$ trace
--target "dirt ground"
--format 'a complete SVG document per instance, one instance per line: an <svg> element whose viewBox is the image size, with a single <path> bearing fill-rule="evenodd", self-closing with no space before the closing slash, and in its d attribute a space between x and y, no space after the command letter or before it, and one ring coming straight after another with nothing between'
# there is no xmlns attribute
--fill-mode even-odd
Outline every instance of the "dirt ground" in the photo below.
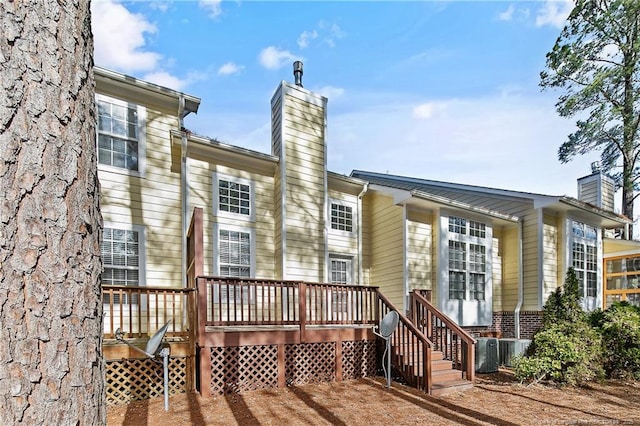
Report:
<svg viewBox="0 0 640 426"><path fill-rule="evenodd" d="M419 424L448 425L454 424L471 425L593 425L640 424L640 383L609 382L577 388L560 388L536 384L528 386L519 384L507 369L494 374L479 375L474 389L441 397L433 397L394 382L390 390L386 388L384 378L378 377L328 384L310 385L273 390L263 390L205 399L195 394L185 394L171 397L169 413L164 411L164 400L160 398L108 408L108 425L152 425L156 426L209 425L411 425Z"/></svg>

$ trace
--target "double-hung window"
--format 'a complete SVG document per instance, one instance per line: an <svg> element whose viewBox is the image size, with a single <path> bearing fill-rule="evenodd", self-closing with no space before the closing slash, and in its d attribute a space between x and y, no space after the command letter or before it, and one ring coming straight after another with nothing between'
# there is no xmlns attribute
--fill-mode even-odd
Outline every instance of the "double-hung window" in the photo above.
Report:
<svg viewBox="0 0 640 426"><path fill-rule="evenodd" d="M134 286L139 286L143 284L143 273L142 250L144 245L143 238L144 233L137 227L130 229L121 229L105 227L103 230L103 237L101 245L101 254L103 265L103 271L101 275L101 281L103 285ZM129 297L125 295L122 298L122 303L138 303L136 295ZM121 302L121 298L116 294L112 303L117 304ZM110 298L105 294L104 303L110 303Z"/></svg>
<svg viewBox="0 0 640 426"><path fill-rule="evenodd" d="M254 234L253 230L248 228L228 227L221 225L217 225L217 255L215 259L219 275L223 277L238 278L250 278L255 276L255 255ZM252 295L254 290L243 289L241 284L228 284L221 287L220 292L220 296L223 303L230 301L246 304L250 301L250 292ZM251 301L255 298L251 295Z"/></svg>
<svg viewBox="0 0 640 426"><path fill-rule="evenodd" d="M582 297L596 298L598 290L598 231L595 227L573 220L571 222L571 265L574 269L578 278L579 294Z"/></svg>
<svg viewBox="0 0 640 426"><path fill-rule="evenodd" d="M330 256L330 282L333 284L352 284L352 259L345 257L338 257ZM351 294L349 288L336 288L331 291L331 306L334 319L344 319L349 310L349 299Z"/></svg>
<svg viewBox="0 0 640 426"><path fill-rule="evenodd" d="M96 96L97 114L98 164L123 169L140 174L143 172L144 156L144 121L145 111L143 107L101 95Z"/></svg>

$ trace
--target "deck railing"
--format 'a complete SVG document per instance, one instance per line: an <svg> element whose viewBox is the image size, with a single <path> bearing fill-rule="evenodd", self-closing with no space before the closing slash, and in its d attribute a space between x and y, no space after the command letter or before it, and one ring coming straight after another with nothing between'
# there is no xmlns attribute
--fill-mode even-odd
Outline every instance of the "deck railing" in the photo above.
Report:
<svg viewBox="0 0 640 426"><path fill-rule="evenodd" d="M391 337L392 355L392 364L408 384L427 393L431 393L432 383L432 342L402 313L398 312L399 316L399 320L397 328ZM392 303L382 294L378 292L378 298L380 318L383 318L393 307Z"/></svg>
<svg viewBox="0 0 640 426"><path fill-rule="evenodd" d="M198 277L198 307L207 314L204 319L205 326L232 326L251 325L255 326L274 325L292 325L296 326L321 325L377 324L376 310L377 287L371 287L329 284L321 284L292 281L283 281L218 277Z"/></svg>
<svg viewBox="0 0 640 426"><path fill-rule="evenodd" d="M125 286L103 285L103 315L104 319L103 334L105 338L115 338L115 333L119 328L123 333L124 338L147 338L163 326L167 322L171 322L165 336L188 338L193 327L194 314L192 304L187 301L195 289L157 287L139 286Z"/></svg>
<svg viewBox="0 0 640 426"><path fill-rule="evenodd" d="M475 374L475 339L437 309L419 292L413 291L410 295L410 313L412 321L433 344L433 349L443 352L443 358L452 362L454 368L462 371L465 379L473 381Z"/></svg>

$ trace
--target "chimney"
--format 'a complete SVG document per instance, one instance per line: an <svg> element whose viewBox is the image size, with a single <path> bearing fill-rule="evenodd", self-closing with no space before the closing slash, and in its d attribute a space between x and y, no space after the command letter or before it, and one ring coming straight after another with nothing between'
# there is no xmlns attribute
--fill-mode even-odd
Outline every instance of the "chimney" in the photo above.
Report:
<svg viewBox="0 0 640 426"><path fill-rule="evenodd" d="M303 67L303 63L300 61L295 61L293 64L293 72L295 80L295 85L301 87L303 87L302 83Z"/></svg>
<svg viewBox="0 0 640 426"><path fill-rule="evenodd" d="M602 209L612 212L614 211L614 206L615 184L612 178L601 170L599 162L593 162L591 165L591 174L577 179L578 189L578 200L597 206Z"/></svg>

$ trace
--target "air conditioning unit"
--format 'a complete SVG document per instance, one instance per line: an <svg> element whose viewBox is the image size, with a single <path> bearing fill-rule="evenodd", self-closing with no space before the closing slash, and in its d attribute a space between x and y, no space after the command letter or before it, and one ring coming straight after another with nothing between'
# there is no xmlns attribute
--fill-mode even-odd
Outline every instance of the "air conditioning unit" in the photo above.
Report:
<svg viewBox="0 0 640 426"><path fill-rule="evenodd" d="M476 338L475 353L475 371L478 373L488 373L497 372L499 363L498 344L498 339L494 338Z"/></svg>
<svg viewBox="0 0 640 426"><path fill-rule="evenodd" d="M524 354L531 342L531 340L525 339L518 339L506 338L504 339L499 339L499 360L500 364L509 367L514 366L512 362L514 357Z"/></svg>

